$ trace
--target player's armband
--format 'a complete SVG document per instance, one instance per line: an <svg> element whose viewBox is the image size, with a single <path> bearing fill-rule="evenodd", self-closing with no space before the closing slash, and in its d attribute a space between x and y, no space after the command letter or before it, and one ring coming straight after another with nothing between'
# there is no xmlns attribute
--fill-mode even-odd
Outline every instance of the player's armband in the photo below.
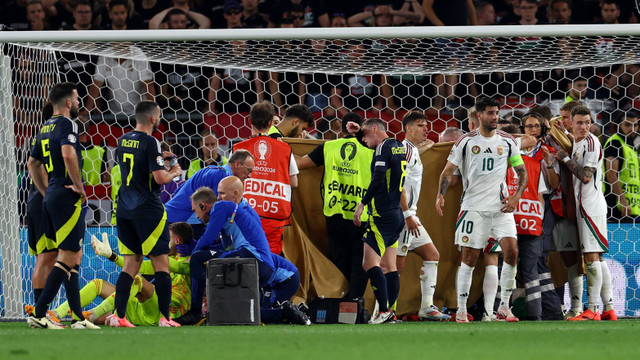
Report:
<svg viewBox="0 0 640 360"><path fill-rule="evenodd" d="M510 163L512 167L515 167L523 164L524 163L522 158L520 154L516 154L516 155L510 157L509 160Z"/></svg>

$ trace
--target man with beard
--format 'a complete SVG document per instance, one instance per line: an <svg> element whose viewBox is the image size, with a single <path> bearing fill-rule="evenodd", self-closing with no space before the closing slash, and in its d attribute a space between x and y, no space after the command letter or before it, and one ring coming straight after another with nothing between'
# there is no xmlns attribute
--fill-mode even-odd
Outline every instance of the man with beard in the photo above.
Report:
<svg viewBox="0 0 640 360"><path fill-rule="evenodd" d="M634 146L634 141L637 136L640 115L634 111L629 111L621 117L618 123L618 131L605 142L604 149L605 192L610 213L608 217L625 222L631 221L640 216L640 167L638 163L638 152Z"/></svg>
<svg viewBox="0 0 640 360"><path fill-rule="evenodd" d="M171 279L169 273L169 235L166 211L160 200L160 187L183 173L178 164L173 165L167 172L163 159L174 155L169 152L162 153L160 142L151 135L157 129L161 119L161 108L153 101L141 101L135 109L136 128L119 139L116 151L116 158L121 170L122 181L117 201L117 225L119 237L119 251L124 257L124 266L116 283L115 312L108 324L113 327L134 327L125 317L126 307L134 277L138 273L144 256L151 260L155 273L154 283L158 299L158 306L162 317L159 322L160 327L180 326L171 320L169 312L171 297Z"/></svg>
<svg viewBox="0 0 640 360"><path fill-rule="evenodd" d="M288 108L285 112L281 122L276 125L272 125L269 129L267 135L273 138L288 137L298 137L308 128L314 124L314 118L310 109L305 105L297 104Z"/></svg>
<svg viewBox="0 0 640 360"><path fill-rule="evenodd" d="M454 145L441 175L436 202L436 209L439 215L443 216L444 197L449 186L454 171L459 167L463 182L464 195L461 200L461 208L455 228L455 243L461 251L461 265L458 271L456 282L458 309L456 315L456 322L467 323L467 302L471 285L473 272L480 253L487 247L490 236L498 240L504 255L504 262L500 282L502 290L500 305L496 315L498 319L513 323L520 320L510 311L509 304L511 294L515 286L516 267L518 257L516 225L513 214L526 187L528 177L519 149L514 138L510 135L497 129L499 105L497 101L486 97L478 100L475 104L480 127L460 138ZM518 177L517 189L513 195L504 192L504 183L509 165L513 167Z"/></svg>
<svg viewBox="0 0 640 360"><path fill-rule="evenodd" d="M80 302L78 279L78 273L82 256L82 241L84 237L85 227L84 216L87 209L84 205L86 198L81 172L82 164L78 139L78 127L71 119L78 116L79 97L75 83L59 83L52 87L49 98L53 108L53 116L42 126L33 146L27 166L37 189L44 196L42 209L47 238L53 239L58 249L57 261L48 276L43 290L36 304L35 310L26 321L31 327L49 329L62 329L62 326L45 317L49 305L55 297L63 282L72 312L72 329L95 329L99 328L83 318ZM48 185L42 168L43 164L48 175Z"/></svg>

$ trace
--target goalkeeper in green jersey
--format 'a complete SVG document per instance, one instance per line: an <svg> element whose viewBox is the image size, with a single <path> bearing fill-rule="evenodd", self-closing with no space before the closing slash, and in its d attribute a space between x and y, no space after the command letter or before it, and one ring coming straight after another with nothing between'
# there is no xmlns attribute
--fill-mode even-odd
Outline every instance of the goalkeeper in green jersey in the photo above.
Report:
<svg viewBox="0 0 640 360"><path fill-rule="evenodd" d="M170 241L169 266L172 283L172 290L170 308L171 317L178 317L184 314L190 309L191 299L189 265L188 261L191 250L191 243L193 234L190 226L185 223L175 223L170 225ZM151 275L155 273L150 261L143 261L140 272L134 279L126 309L126 318L135 326L157 326L161 317L158 307L158 301L154 286L141 275ZM111 314L114 308L115 286L102 279L94 279L84 286L80 292L81 302L82 307L89 305L98 295L105 300L96 307L83 313L89 320L95 323L105 323L105 318ZM92 244L97 254L107 258L122 268L123 258L114 253L109 244L107 234L102 234L102 241L92 235ZM66 301L54 310L60 317L64 317L70 309Z"/></svg>

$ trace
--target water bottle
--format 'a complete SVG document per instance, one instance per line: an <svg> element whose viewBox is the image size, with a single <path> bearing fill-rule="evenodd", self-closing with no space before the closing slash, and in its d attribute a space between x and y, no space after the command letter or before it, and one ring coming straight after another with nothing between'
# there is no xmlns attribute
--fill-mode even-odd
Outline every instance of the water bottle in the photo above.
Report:
<svg viewBox="0 0 640 360"><path fill-rule="evenodd" d="M169 167L170 169L178 163L177 159L174 154L174 156L172 156L170 160ZM181 177L179 176L177 176L173 178L174 179L172 180L177 182L181 180Z"/></svg>

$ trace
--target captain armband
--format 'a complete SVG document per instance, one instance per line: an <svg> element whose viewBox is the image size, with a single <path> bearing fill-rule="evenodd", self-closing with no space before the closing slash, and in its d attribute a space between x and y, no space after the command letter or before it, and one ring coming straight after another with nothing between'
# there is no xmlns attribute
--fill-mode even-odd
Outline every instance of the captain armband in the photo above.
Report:
<svg viewBox="0 0 640 360"><path fill-rule="evenodd" d="M518 154L511 156L509 159L509 161L512 167L516 167L524 164L524 162L520 154Z"/></svg>

